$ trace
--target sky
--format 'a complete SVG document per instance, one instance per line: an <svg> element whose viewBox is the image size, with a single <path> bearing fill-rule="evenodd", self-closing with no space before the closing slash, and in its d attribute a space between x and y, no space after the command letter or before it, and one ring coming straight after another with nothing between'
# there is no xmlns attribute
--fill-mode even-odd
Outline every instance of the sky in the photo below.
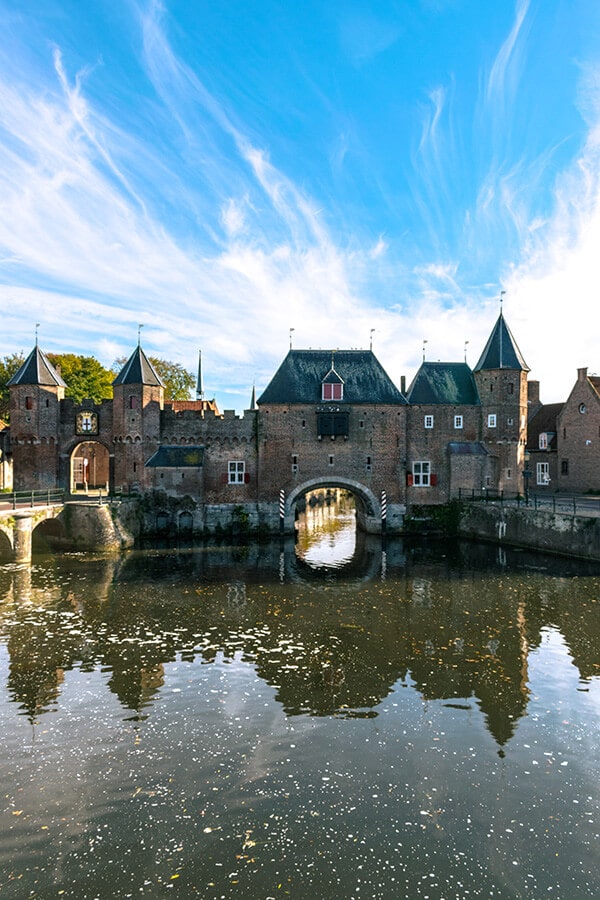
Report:
<svg viewBox="0 0 600 900"><path fill-rule="evenodd" d="M589 0L380 0L376 2L293 0L0 0L0 357L33 348L37 326L42 350L95 355L105 366L134 350L139 334L146 353L177 361L194 373L202 349L204 392L224 409L247 409L254 383L259 396L290 348L366 348L371 346L397 386L403 374L410 384L422 359L477 362L501 308L546 403L567 399L579 366L600 372L598 293L600 286L600 3Z"/></svg>

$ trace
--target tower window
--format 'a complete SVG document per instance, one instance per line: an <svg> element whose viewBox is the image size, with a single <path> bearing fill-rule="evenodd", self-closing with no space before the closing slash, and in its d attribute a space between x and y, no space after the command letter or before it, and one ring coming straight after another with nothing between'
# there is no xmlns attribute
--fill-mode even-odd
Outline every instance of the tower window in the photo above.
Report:
<svg viewBox="0 0 600 900"><path fill-rule="evenodd" d="M25 408L29 410L33 409L33 398L29 396L28 395L25 399Z"/></svg>

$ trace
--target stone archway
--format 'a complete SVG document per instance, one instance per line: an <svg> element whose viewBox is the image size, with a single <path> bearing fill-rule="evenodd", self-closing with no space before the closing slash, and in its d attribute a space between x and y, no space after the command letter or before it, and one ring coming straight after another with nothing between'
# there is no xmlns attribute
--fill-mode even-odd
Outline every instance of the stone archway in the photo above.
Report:
<svg viewBox="0 0 600 900"><path fill-rule="evenodd" d="M330 488L338 488L349 491L356 498L356 514L357 524L361 530L370 533L381 533L381 507L380 503L371 489L354 480L342 477L320 477L310 479L293 489L285 499L285 531L293 531L294 525L295 509L298 499L307 493L318 490L326 490Z"/></svg>
<svg viewBox="0 0 600 900"><path fill-rule="evenodd" d="M87 440L77 443L70 454L70 474L69 483L71 493L94 491L101 490L107 492L109 487L110 469L108 448L98 441Z"/></svg>

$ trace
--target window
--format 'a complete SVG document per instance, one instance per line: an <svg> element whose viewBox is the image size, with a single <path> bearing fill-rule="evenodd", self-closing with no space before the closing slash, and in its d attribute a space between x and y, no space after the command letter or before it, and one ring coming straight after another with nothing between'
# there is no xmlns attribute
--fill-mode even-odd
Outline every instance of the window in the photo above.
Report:
<svg viewBox="0 0 600 900"><path fill-rule="evenodd" d="M489 428L495 428L497 423L497 421L496 414L489 414L487 419L487 423Z"/></svg>
<svg viewBox="0 0 600 900"><path fill-rule="evenodd" d="M334 457L333 455L329 455L329 466L333 466L334 464Z"/></svg>
<svg viewBox="0 0 600 900"><path fill-rule="evenodd" d="M33 409L33 398L29 396L28 395L25 399L25 408L29 410Z"/></svg>
<svg viewBox="0 0 600 900"><path fill-rule="evenodd" d="M568 476L569 472L569 461L568 459L565 459L561 460L561 475L566 476Z"/></svg>
<svg viewBox="0 0 600 900"><path fill-rule="evenodd" d="M138 398L135 396L130 396L129 399L129 408L132 409L137 409L138 407Z"/></svg>
<svg viewBox="0 0 600 900"><path fill-rule="evenodd" d="M434 416L432 415L425 415L424 420L424 427L427 429L432 429L434 425Z"/></svg>
<svg viewBox="0 0 600 900"><path fill-rule="evenodd" d="M294 474L298 472L298 455L296 454L292 454L292 464L291 469Z"/></svg>
<svg viewBox="0 0 600 900"><path fill-rule="evenodd" d="M512 477L512 470L511 468L507 468L506 471L506 476L507 480L510 480Z"/></svg>
<svg viewBox="0 0 600 900"><path fill-rule="evenodd" d="M429 461L417 461L413 463L413 482L414 486L430 486L430 477L431 471L430 467L431 465Z"/></svg>
<svg viewBox="0 0 600 900"><path fill-rule="evenodd" d="M536 467L537 477L537 485L547 485L550 483L549 468L549 463L545 462L538 462Z"/></svg>
<svg viewBox="0 0 600 900"><path fill-rule="evenodd" d="M508 417L510 418L507 418L507 426L513 426L514 422L513 418L512 417Z"/></svg>
<svg viewBox="0 0 600 900"><path fill-rule="evenodd" d="M228 484L243 484L245 481L245 463L242 461L230 461L228 464Z"/></svg>
<svg viewBox="0 0 600 900"><path fill-rule="evenodd" d="M585 414L587 410L586 411L586 407L585 403L580 403L579 407L578 408L580 414Z"/></svg>
<svg viewBox="0 0 600 900"><path fill-rule="evenodd" d="M540 433L538 438L539 444L539 450L548 450L548 444L547 433Z"/></svg>
<svg viewBox="0 0 600 900"><path fill-rule="evenodd" d="M508 383L507 388L507 393L510 395L512 395L514 391L514 384L512 383Z"/></svg>
<svg viewBox="0 0 600 900"><path fill-rule="evenodd" d="M332 436L330 437L340 436L347 437L349 433L349 413L344 412L338 413L318 413L317 422L317 433L319 437L324 436Z"/></svg>
<svg viewBox="0 0 600 900"><path fill-rule="evenodd" d="M323 401L341 401L343 398L343 385L340 383L322 383L322 397Z"/></svg>
<svg viewBox="0 0 600 900"><path fill-rule="evenodd" d="M454 428L457 429L462 429L463 427L463 416L461 415L455 415L454 418Z"/></svg>

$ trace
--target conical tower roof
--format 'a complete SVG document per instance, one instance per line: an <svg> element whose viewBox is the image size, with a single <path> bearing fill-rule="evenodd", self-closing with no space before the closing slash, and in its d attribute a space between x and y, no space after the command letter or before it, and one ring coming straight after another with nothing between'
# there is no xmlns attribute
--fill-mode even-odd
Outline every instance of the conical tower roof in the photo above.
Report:
<svg viewBox="0 0 600 900"><path fill-rule="evenodd" d="M67 386L62 378L46 357L37 344L26 359L26 360L8 382L7 386L18 385L34 385L60 387L66 388Z"/></svg>
<svg viewBox="0 0 600 900"><path fill-rule="evenodd" d="M141 345L138 345L118 375L113 381L113 385L136 384L140 384L164 387L163 383L141 347Z"/></svg>
<svg viewBox="0 0 600 900"><path fill-rule="evenodd" d="M501 312L489 339L479 360L473 371L497 369L509 369L525 371L530 371Z"/></svg>

